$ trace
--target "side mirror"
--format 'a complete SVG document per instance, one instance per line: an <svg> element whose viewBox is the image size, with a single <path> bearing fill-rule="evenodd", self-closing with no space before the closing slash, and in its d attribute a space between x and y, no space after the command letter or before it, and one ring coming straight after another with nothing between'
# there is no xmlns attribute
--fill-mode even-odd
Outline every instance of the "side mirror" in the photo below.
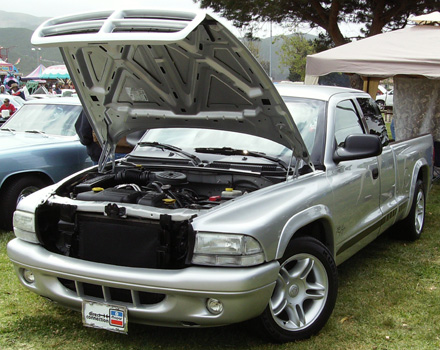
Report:
<svg viewBox="0 0 440 350"><path fill-rule="evenodd" d="M360 135L350 135L346 138L343 146L338 147L335 151L333 156L333 160L337 163L342 161L362 159L366 158L380 155L382 152L382 145L379 137L375 135L367 135L364 134Z"/></svg>

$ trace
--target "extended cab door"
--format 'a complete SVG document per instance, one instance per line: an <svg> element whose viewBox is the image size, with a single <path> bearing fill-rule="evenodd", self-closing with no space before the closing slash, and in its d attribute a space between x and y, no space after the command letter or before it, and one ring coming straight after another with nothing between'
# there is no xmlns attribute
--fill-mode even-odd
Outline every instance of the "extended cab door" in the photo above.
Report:
<svg viewBox="0 0 440 350"><path fill-rule="evenodd" d="M337 259L342 261L374 239L377 235L380 227L379 222L381 215L379 204L380 185L378 157L369 157L364 159L335 162L328 169L329 180L334 194L334 220L336 232L336 247ZM353 134L368 134L366 127L357 108L356 100L347 99L337 102L332 110L333 126L333 152L340 146L344 145L346 137ZM328 134L330 139L332 130L329 124Z"/></svg>
<svg viewBox="0 0 440 350"><path fill-rule="evenodd" d="M380 194L379 198L380 202L380 207L383 217L381 227L381 233L388 228L394 223L397 212L396 185L396 168L393 150L388 146L389 140L386 126L379 109L374 101L370 98L362 97L357 99L367 125L367 129L368 133L379 136L382 144L382 154L378 157L379 165Z"/></svg>

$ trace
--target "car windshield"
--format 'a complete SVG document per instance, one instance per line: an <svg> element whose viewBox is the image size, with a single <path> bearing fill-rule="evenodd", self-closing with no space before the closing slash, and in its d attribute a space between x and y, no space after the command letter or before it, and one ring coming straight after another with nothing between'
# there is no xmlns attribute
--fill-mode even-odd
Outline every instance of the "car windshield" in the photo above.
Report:
<svg viewBox="0 0 440 350"><path fill-rule="evenodd" d="M282 145L264 138L251 135L228 131L200 129L192 128L171 128L167 129L155 129L151 130L144 135L142 142L154 142L176 146L182 149L190 152L197 148L219 148L228 147L228 148L260 152L272 157L288 159L291 155L292 151ZM314 145L318 119L324 114L325 102L316 100L297 98L286 98L286 104L303 138L310 154Z"/></svg>
<svg viewBox="0 0 440 350"><path fill-rule="evenodd" d="M250 135L227 131L190 128L171 128L169 129L155 129L151 130L143 137L142 142L156 142L175 146L185 150L192 150L196 148L220 148L227 147L235 149L246 150L258 152L262 152L268 155L279 158L291 154L291 151L284 146L266 139Z"/></svg>
<svg viewBox="0 0 440 350"><path fill-rule="evenodd" d="M18 96L14 96L13 98L10 98L11 103L14 104L15 107L19 108L23 106L25 102L22 98Z"/></svg>
<svg viewBox="0 0 440 350"><path fill-rule="evenodd" d="M81 106L77 105L45 104L28 104L30 105L25 105L18 111L14 115L11 119L2 126L5 128L20 132L39 132L47 134L63 136L74 136L76 133L74 125L81 111Z"/></svg>

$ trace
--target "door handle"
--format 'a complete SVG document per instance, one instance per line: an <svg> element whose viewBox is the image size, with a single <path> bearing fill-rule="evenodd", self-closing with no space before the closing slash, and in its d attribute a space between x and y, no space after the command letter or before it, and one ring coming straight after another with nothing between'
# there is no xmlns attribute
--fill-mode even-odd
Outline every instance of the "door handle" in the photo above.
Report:
<svg viewBox="0 0 440 350"><path fill-rule="evenodd" d="M374 168L370 171L372 171L372 175L373 179L377 179L379 176L379 172L378 168Z"/></svg>

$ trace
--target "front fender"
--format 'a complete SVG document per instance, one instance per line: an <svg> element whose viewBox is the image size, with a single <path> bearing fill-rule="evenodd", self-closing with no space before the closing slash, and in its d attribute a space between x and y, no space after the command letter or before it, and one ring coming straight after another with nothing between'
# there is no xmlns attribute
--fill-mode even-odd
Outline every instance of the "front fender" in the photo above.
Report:
<svg viewBox="0 0 440 350"><path fill-rule="evenodd" d="M284 254L286 248L294 235L302 228L310 224L319 220L323 220L328 224L328 228L330 232L331 236L328 241L330 250L334 257L334 239L331 233L334 232L334 227L330 210L327 206L323 205L315 205L295 214L287 221L282 230L277 249L276 255L276 259L280 259Z"/></svg>

